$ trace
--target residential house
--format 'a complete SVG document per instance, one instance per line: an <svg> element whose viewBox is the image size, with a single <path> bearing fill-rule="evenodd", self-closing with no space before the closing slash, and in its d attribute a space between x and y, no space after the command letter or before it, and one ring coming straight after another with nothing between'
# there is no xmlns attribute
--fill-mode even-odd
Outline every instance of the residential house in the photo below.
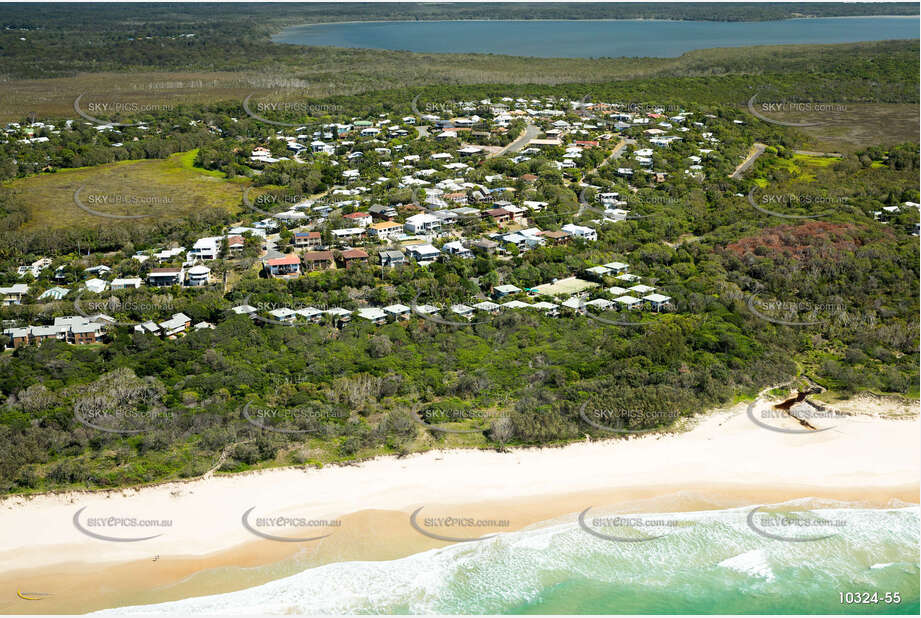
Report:
<svg viewBox="0 0 921 618"><path fill-rule="evenodd" d="M111 281L110 286L110 290L116 290L133 288L136 289L140 287L143 282L141 278L134 277L136 278L116 278Z"/></svg>
<svg viewBox="0 0 921 618"><path fill-rule="evenodd" d="M322 244L322 238L320 232L312 231L306 232L295 232L293 235L294 246L299 249L318 249Z"/></svg>
<svg viewBox="0 0 921 618"><path fill-rule="evenodd" d="M395 250L388 250L379 252L380 263L382 267L396 267L406 263L406 256L401 251Z"/></svg>
<svg viewBox="0 0 921 618"><path fill-rule="evenodd" d="M655 288L647 285L639 284L629 288L629 291L639 296L649 294L655 291Z"/></svg>
<svg viewBox="0 0 921 618"><path fill-rule="evenodd" d="M372 215L366 212L354 212L349 214L344 215L343 218L347 219L350 222L359 227L365 228L372 224Z"/></svg>
<svg viewBox="0 0 921 618"><path fill-rule="evenodd" d="M96 277L109 275L112 271L111 267L104 265L98 265L84 269L84 275L92 275Z"/></svg>
<svg viewBox="0 0 921 618"><path fill-rule="evenodd" d="M69 332L69 337L72 343L79 345L86 344L93 344L98 342L104 336L105 327L103 324L92 322L72 325Z"/></svg>
<svg viewBox="0 0 921 618"><path fill-rule="evenodd" d="M430 244L426 243L425 244L411 245L406 248L406 252L421 266L431 265L441 254L440 250Z"/></svg>
<svg viewBox="0 0 921 618"><path fill-rule="evenodd" d="M509 204L501 207L509 213L511 222L518 223L523 219L527 212L526 209L520 207L512 204Z"/></svg>
<svg viewBox="0 0 921 618"><path fill-rule="evenodd" d="M287 307L276 308L268 312L273 320L287 324L294 324L298 314L293 310Z"/></svg>
<svg viewBox="0 0 921 618"><path fill-rule="evenodd" d="M370 237L375 238L382 241L386 241L399 236L403 231L403 225L394 221L381 221L376 223L372 223L367 230Z"/></svg>
<svg viewBox="0 0 921 618"><path fill-rule="evenodd" d="M396 320L408 318L411 313L411 308L405 305L399 304L395 304L386 306L382 309L386 314Z"/></svg>
<svg viewBox="0 0 921 618"><path fill-rule="evenodd" d="M432 305L424 304L422 305L417 305L413 308L415 312L422 315L435 316L439 313L439 308Z"/></svg>
<svg viewBox="0 0 921 618"><path fill-rule="evenodd" d="M597 232L591 228L570 223L562 226L562 230L572 235L573 237L582 239L588 241L597 241Z"/></svg>
<svg viewBox="0 0 921 618"><path fill-rule="evenodd" d="M542 231L542 237L549 242L555 245L563 245L568 243L571 236L568 232L562 231Z"/></svg>
<svg viewBox="0 0 921 618"><path fill-rule="evenodd" d="M466 193L467 192L460 191L456 192L452 192L443 194L443 199L454 203L458 205L463 206L468 204L468 197Z"/></svg>
<svg viewBox="0 0 921 618"><path fill-rule="evenodd" d="M100 293L105 291L108 286L108 282L104 280L97 278L93 278L86 281L84 285L87 290L92 293Z"/></svg>
<svg viewBox="0 0 921 618"><path fill-rule="evenodd" d="M498 300L507 296L515 294L522 292L522 290L516 286L508 284L504 285L495 286L493 293L494 298Z"/></svg>
<svg viewBox="0 0 921 618"><path fill-rule="evenodd" d="M434 216L439 219L441 228L448 227L456 223L458 219L458 214L452 210L441 210L430 213Z"/></svg>
<svg viewBox="0 0 921 618"><path fill-rule="evenodd" d="M671 298L661 294L655 293L643 297L643 299L649 303L651 308L658 312L667 307L671 304Z"/></svg>
<svg viewBox="0 0 921 618"><path fill-rule="evenodd" d="M531 306L543 312L547 315L551 317L555 317L559 315L559 306L556 304L544 301L539 302L535 303Z"/></svg>
<svg viewBox="0 0 921 618"><path fill-rule="evenodd" d="M242 304L244 305L235 306L231 309L235 314L240 315L248 315L253 316L257 312L256 308L252 306L247 304Z"/></svg>
<svg viewBox="0 0 921 618"><path fill-rule="evenodd" d="M166 287L176 285L181 285L184 278L184 269L180 267L169 267L165 268L156 268L152 269L147 276L148 285L155 287Z"/></svg>
<svg viewBox="0 0 921 618"><path fill-rule="evenodd" d="M473 242L472 245L473 249L481 251L485 253L494 253L499 246L499 243L489 239L484 238Z"/></svg>
<svg viewBox="0 0 921 618"><path fill-rule="evenodd" d="M571 311L578 313L585 313L584 304L583 299L576 296L571 296L562 302L562 307Z"/></svg>
<svg viewBox="0 0 921 618"><path fill-rule="evenodd" d="M220 247L219 241L222 239L218 237L211 237L207 238L202 238L196 241L192 249L188 251L187 256L188 261L193 261L197 259L204 260L214 260L219 257Z"/></svg>
<svg viewBox="0 0 921 618"><path fill-rule="evenodd" d="M368 262L369 254L363 250L359 249L349 249L341 252L340 257L346 269L350 268L354 265Z"/></svg>
<svg viewBox="0 0 921 618"><path fill-rule="evenodd" d="M334 262L334 257L332 251L309 251L304 253L302 257L304 266L306 271L326 270L332 267Z"/></svg>
<svg viewBox="0 0 921 618"><path fill-rule="evenodd" d="M368 210L373 219L382 220L391 220L397 217L397 213L396 209L388 205L376 204L371 206Z"/></svg>
<svg viewBox="0 0 921 618"><path fill-rule="evenodd" d="M228 250L231 255L235 255L240 253L244 250L245 246L245 241L244 237L237 235L231 235L227 237L227 246Z"/></svg>
<svg viewBox="0 0 921 618"><path fill-rule="evenodd" d="M301 309L295 310L294 313L310 322L317 323L321 321L324 314L323 311L313 307L307 307Z"/></svg>
<svg viewBox="0 0 921 618"><path fill-rule="evenodd" d="M160 326L156 323L152 321L148 321L143 323L139 324L134 327L134 331L144 334L159 335L161 334L161 330Z"/></svg>
<svg viewBox="0 0 921 618"><path fill-rule="evenodd" d="M271 258L264 261L264 268L267 276L271 278L282 278L287 279L300 277L301 271L301 262L297 255L292 253L278 258Z"/></svg>
<svg viewBox="0 0 921 618"><path fill-rule="evenodd" d="M439 218L427 213L421 213L407 218L404 227L407 234L428 234L436 231L441 227L441 222Z"/></svg>
<svg viewBox="0 0 921 618"><path fill-rule="evenodd" d="M353 241L360 240L366 237L367 233L364 227L354 227L352 228L344 228L332 230L331 233L335 241L339 243L343 243L347 241Z"/></svg>
<svg viewBox="0 0 921 618"><path fill-rule="evenodd" d="M622 306L627 309L632 310L640 308L642 305L642 301L632 296L626 295L614 299L616 303L620 304Z"/></svg>
<svg viewBox="0 0 921 618"><path fill-rule="evenodd" d="M38 296L38 300L61 300L68 294L70 290L66 288L56 286L47 290Z"/></svg>
<svg viewBox="0 0 921 618"><path fill-rule="evenodd" d="M594 266L596 267L586 268L585 272L597 279L600 279L609 274L611 274L611 270L603 266Z"/></svg>
<svg viewBox="0 0 921 618"><path fill-rule="evenodd" d="M349 322L351 319L352 312L343 308L338 307L335 307L325 310L324 314L330 315L338 326Z"/></svg>
<svg viewBox="0 0 921 618"><path fill-rule="evenodd" d="M501 310L501 306L495 303L488 301L484 301L473 305L474 309L488 313L492 314L496 314Z"/></svg>
<svg viewBox="0 0 921 618"><path fill-rule="evenodd" d="M74 344L82 344L95 343L103 337L107 326L104 322L96 318L88 318L84 316L55 317L55 324L46 326L32 326L8 329L3 332L11 339L10 346L15 348L30 344L38 344L49 339L54 339Z"/></svg>
<svg viewBox="0 0 921 618"><path fill-rule="evenodd" d="M167 337L174 337L179 334L184 333L191 325L191 318L182 313L176 313L169 319L159 324L162 334Z"/></svg>
<svg viewBox="0 0 921 618"><path fill-rule="evenodd" d="M503 208L494 208L496 209L485 210L484 215L492 219L493 222L500 226L506 224L511 221L511 213L507 210Z"/></svg>
<svg viewBox="0 0 921 618"><path fill-rule="evenodd" d="M379 325L386 323L387 315L383 310L373 307L369 307L365 308L360 308L355 311L356 315L360 318L368 321L374 324Z"/></svg>
<svg viewBox="0 0 921 618"><path fill-rule="evenodd" d="M583 306L588 306L593 307L601 311L605 311L609 309L614 306L614 302L604 299L600 298L585 302Z"/></svg>
<svg viewBox="0 0 921 618"><path fill-rule="evenodd" d="M455 304L450 306L450 310L454 313L469 320L473 317L474 313L474 308L463 304Z"/></svg>
<svg viewBox="0 0 921 618"><path fill-rule="evenodd" d="M625 272L629 268L628 264L615 261L610 263L604 264L604 267L609 269L613 271L618 274Z"/></svg>
<svg viewBox="0 0 921 618"><path fill-rule="evenodd" d="M463 244L459 241L452 241L447 243L442 247L442 251L448 255L454 256L465 259L473 257L473 252L469 249L463 246Z"/></svg>
<svg viewBox="0 0 921 618"><path fill-rule="evenodd" d="M190 268L187 272L187 277L186 284L190 287L199 287L209 285L211 269L203 265L197 265Z"/></svg>

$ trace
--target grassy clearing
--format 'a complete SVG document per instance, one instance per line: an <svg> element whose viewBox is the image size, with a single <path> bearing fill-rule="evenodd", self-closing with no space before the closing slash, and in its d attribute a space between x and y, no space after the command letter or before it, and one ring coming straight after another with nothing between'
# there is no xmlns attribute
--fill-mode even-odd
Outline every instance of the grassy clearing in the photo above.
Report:
<svg viewBox="0 0 921 618"><path fill-rule="evenodd" d="M888 146L900 143L919 141L919 109L917 104L848 104L840 104L844 109L817 114L787 112L768 114L771 118L788 122L819 122L823 124L810 127L804 127L797 129L806 139L801 148L807 150L848 153L855 152L874 145Z"/></svg>
<svg viewBox="0 0 921 618"><path fill-rule="evenodd" d="M838 159L833 157L824 157L812 155L794 154L793 157L793 162L812 167L827 167L838 161Z"/></svg>
<svg viewBox="0 0 921 618"><path fill-rule="evenodd" d="M223 179L223 173L201 170L193 165L196 154L195 150L176 154L162 160L125 161L89 168L68 169L13 181L7 185L16 191L29 210L30 219L23 227L24 231L54 228L145 224L163 217L184 216L210 208L220 208L236 214L241 208L242 179L230 181ZM91 210L114 215L149 215L141 219L125 220L100 217L85 211L75 203L74 196L78 189L80 202Z"/></svg>

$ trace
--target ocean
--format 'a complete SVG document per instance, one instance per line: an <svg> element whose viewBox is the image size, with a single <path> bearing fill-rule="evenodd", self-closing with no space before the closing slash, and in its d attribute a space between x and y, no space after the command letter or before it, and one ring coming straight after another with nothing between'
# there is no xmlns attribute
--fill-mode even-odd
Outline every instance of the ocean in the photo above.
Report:
<svg viewBox="0 0 921 618"><path fill-rule="evenodd" d="M472 614L795 613L876 613L919 614L919 507L867 509L823 501L824 508L802 502L782 504L779 513L760 511L752 516L752 507L703 512L629 515L630 521L605 521L602 510L585 518L585 526L613 540L590 533L571 517L473 542L460 543L390 561L333 563L245 590L154 605L106 610L102 614L173 613L177 614L288 613L329 614ZM859 593L877 593L877 602L856 603Z"/></svg>
<svg viewBox="0 0 921 618"><path fill-rule="evenodd" d="M892 17L878 16L799 19L755 22L666 21L660 20L466 21L361 22L301 25L287 28L271 38L276 42L302 45L399 50L428 53L479 53L542 57L675 57L692 50L705 48L789 44L828 44L878 40L919 38L919 17Z"/></svg>

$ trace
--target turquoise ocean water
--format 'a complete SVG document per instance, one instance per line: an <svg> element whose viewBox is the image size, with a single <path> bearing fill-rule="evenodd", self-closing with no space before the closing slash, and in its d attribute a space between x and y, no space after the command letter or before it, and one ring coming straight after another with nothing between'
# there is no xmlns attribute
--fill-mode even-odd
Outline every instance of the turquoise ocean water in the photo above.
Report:
<svg viewBox="0 0 921 618"><path fill-rule="evenodd" d="M806 515L835 523L829 527L795 530L758 528L798 538L832 535L825 539L796 542L776 540L758 534L746 524L750 508L643 516L643 527L597 525L586 518L587 525L607 535L627 538L663 536L643 543L612 541L589 534L574 521L553 522L479 541L457 544L391 561L334 563L255 587L235 592L161 604L111 610L102 613L148 613L211 614L251 612L278 614L298 613L501 614L694 613L919 613L919 508L867 509L836 506L812 510ZM841 604L840 592L879 593L879 604ZM899 592L901 604L884 604L885 592Z"/></svg>

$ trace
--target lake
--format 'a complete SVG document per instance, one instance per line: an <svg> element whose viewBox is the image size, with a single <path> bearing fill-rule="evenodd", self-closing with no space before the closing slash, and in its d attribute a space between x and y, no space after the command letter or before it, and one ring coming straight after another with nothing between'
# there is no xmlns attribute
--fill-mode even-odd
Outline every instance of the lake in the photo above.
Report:
<svg viewBox="0 0 921 618"><path fill-rule="evenodd" d="M273 37L274 42L304 45L397 50L432 53L485 53L545 57L675 57L692 50L705 48L784 44L825 44L877 40L919 38L919 17L878 17L805 18L758 22L656 21L649 20L477 21L360 22L303 25L290 27Z"/></svg>

